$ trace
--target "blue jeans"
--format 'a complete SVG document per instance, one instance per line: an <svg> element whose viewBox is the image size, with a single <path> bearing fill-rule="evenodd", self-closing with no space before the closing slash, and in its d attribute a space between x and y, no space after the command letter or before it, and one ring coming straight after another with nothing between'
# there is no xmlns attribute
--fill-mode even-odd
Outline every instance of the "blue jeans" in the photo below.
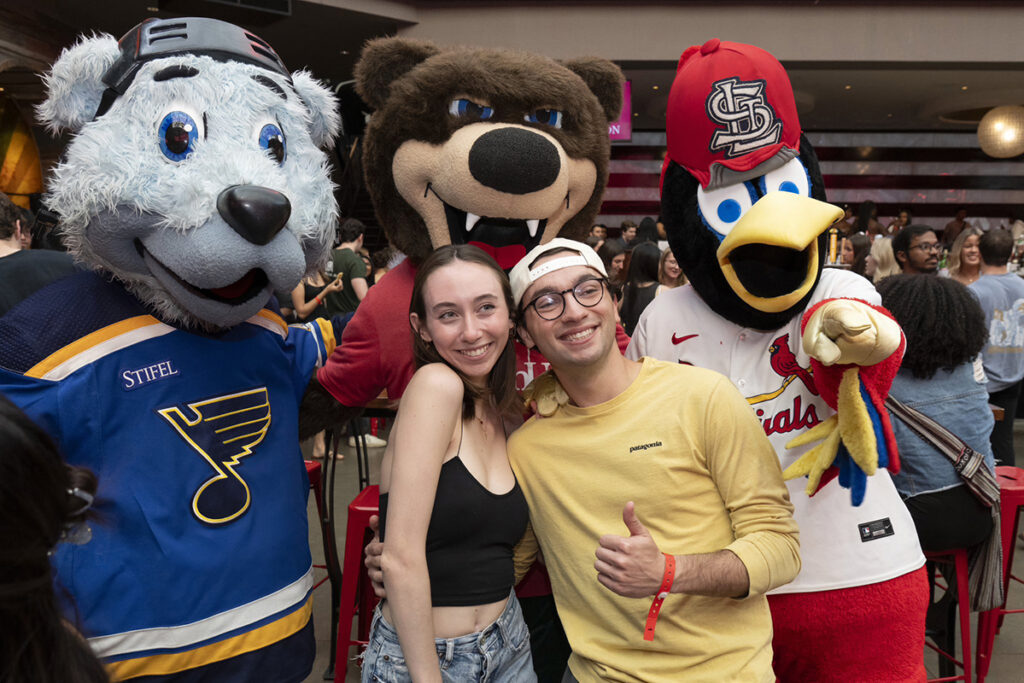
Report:
<svg viewBox="0 0 1024 683"><path fill-rule="evenodd" d="M479 632L454 638L437 638L435 642L442 678L445 683L487 682L492 683L534 683L537 679L533 670L529 644L529 634L516 598L512 593L504 610L497 620ZM374 614L367 648L363 655L362 683L394 683L411 681L396 631L382 616L379 605Z"/></svg>

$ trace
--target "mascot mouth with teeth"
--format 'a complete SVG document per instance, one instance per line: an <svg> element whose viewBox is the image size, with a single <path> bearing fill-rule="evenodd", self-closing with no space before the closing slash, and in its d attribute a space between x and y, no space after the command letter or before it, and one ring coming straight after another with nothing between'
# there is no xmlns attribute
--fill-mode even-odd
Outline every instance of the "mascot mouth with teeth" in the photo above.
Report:
<svg viewBox="0 0 1024 683"><path fill-rule="evenodd" d="M86 546L59 545L52 556L58 579L73 594L82 633L115 679L214 681L237 680L302 681L310 672L315 652L311 616L312 573L307 524L308 479L298 446L298 404L310 376L335 345L329 324L286 327L270 301L274 289L289 290L326 258L338 216L326 158L319 148L331 142L338 127L335 98L306 72L289 73L271 47L247 30L213 19L145 20L118 41L107 35L84 38L63 52L46 78L47 97L38 114L51 129L76 133L49 184L46 202L60 217L60 236L78 261L90 268L36 292L0 319L0 388L55 437L69 463L93 469L100 481L95 503L100 518Z"/></svg>
<svg viewBox="0 0 1024 683"><path fill-rule="evenodd" d="M481 49L442 50L425 43L387 39L369 43L357 68L357 85L364 100L375 110L367 130L365 153L366 181L382 226L395 246L417 262L438 245L472 243L491 253L508 270L532 247L555 236L583 236L598 209L606 180L609 149L607 126L621 107L621 72L607 60L572 60L562 65L540 55Z"/></svg>
<svg viewBox="0 0 1024 683"><path fill-rule="evenodd" d="M813 148L801 132L793 92L784 68L774 57L757 47L714 39L684 51L668 101L667 154L662 176L662 212L671 248L691 284L659 295L642 315L627 354L634 358L644 355L712 369L730 377L750 403L780 458L800 527L802 571L794 581L769 595L774 631L774 673L779 681L862 681L925 680L921 654L927 593L924 560L913 523L886 470L898 470L898 454L883 402L902 355L903 335L869 282L851 272L823 268L825 232L842 211L826 203L823 181Z"/></svg>

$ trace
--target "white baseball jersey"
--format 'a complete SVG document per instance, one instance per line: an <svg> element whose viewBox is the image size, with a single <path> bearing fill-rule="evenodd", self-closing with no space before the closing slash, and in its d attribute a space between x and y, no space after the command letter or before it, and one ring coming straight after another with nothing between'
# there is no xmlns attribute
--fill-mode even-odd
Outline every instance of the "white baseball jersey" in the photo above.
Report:
<svg viewBox="0 0 1024 683"><path fill-rule="evenodd" d="M835 413L816 392L809 369L809 359L800 342L800 314L778 330L768 332L736 326L710 309L691 286L687 285L661 293L641 316L626 355L633 359L645 356L712 369L729 377L750 403L785 468L814 445L788 450L784 444ZM833 479L813 497L806 496L806 477L787 482L800 530L802 569L797 578L774 593L797 593L839 589L885 581L919 568L925 563L913 522L887 471L880 470L869 479L863 503L855 508L850 501L850 492ZM881 299L870 283L858 275L834 269L825 269L807 308L825 299L841 297L856 298L878 306Z"/></svg>

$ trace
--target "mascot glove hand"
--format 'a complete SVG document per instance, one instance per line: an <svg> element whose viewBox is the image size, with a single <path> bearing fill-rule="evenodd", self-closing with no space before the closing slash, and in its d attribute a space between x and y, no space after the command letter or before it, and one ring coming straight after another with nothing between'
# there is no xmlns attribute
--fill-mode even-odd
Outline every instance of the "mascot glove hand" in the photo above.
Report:
<svg viewBox="0 0 1024 683"><path fill-rule="evenodd" d="M837 455L840 442L840 435L837 416L833 415L785 445L787 449L796 448L813 442L820 441L816 446L809 450L785 469L783 473L784 480L790 480L805 476L809 477L806 492L809 497L814 495L824 474L832 465Z"/></svg>
<svg viewBox="0 0 1024 683"><path fill-rule="evenodd" d="M523 396L525 409L542 417L548 417L555 413L559 407L568 404L569 396L550 370L537 377L524 389Z"/></svg>
<svg viewBox="0 0 1024 683"><path fill-rule="evenodd" d="M898 349L902 339L900 328L896 322L859 301L848 299L837 299L825 303L813 313L804 330L802 341L805 352L826 366L852 364L862 366L871 366L889 357Z"/></svg>

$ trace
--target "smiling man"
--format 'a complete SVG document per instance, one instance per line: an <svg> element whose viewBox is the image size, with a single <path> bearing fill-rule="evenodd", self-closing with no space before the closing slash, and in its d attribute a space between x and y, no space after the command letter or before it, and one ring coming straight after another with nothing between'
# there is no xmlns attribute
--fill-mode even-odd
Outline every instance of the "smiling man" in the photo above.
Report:
<svg viewBox="0 0 1024 683"><path fill-rule="evenodd" d="M726 378L714 372L646 358L636 362L623 357L615 342L616 314L602 262L589 246L563 238L534 248L510 273L524 344L537 347L549 361L565 400L551 401L554 391L537 398L546 418L532 418L509 439L509 458L530 506L532 527L549 570L558 611L573 651L565 681L772 680L771 620L763 593L790 581L799 572L798 532L774 451L743 398ZM522 543L517 561L530 561L531 538Z"/></svg>

